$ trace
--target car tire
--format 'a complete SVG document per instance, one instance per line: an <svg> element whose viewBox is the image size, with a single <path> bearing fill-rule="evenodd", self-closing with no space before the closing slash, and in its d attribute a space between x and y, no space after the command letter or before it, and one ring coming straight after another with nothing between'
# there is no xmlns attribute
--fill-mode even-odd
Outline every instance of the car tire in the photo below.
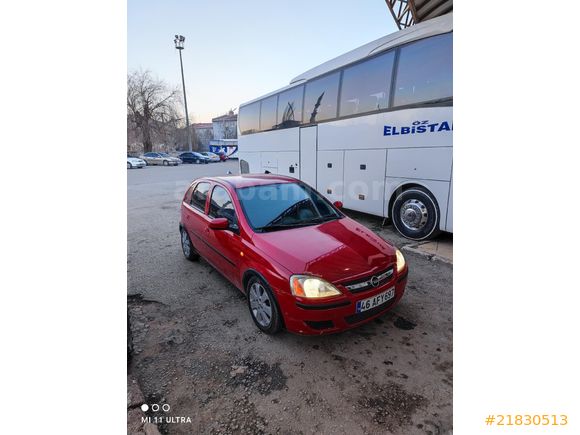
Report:
<svg viewBox="0 0 580 435"><path fill-rule="evenodd" d="M132 169L132 164L128 162L127 165L127 169Z"/></svg>
<svg viewBox="0 0 580 435"><path fill-rule="evenodd" d="M440 216L439 208L437 202L431 193L427 189L420 187L413 187L403 191L394 199L391 209L391 219L396 230L405 237L417 241L426 240L437 236L440 232L439 228Z"/></svg>
<svg viewBox="0 0 580 435"><path fill-rule="evenodd" d="M269 286L264 280L257 276L252 276L248 281L246 288L246 292L249 310L252 318L257 327L263 332L270 335L276 334L282 328L282 320L279 308L275 298Z"/></svg>
<svg viewBox="0 0 580 435"><path fill-rule="evenodd" d="M168 166L169 165L168 161L164 160L163 163L164 166Z"/></svg>
<svg viewBox="0 0 580 435"><path fill-rule="evenodd" d="M199 255L193 246L193 245L185 228L181 228L180 232L181 234L181 244L183 253L186 258L190 261L196 261L199 259Z"/></svg>

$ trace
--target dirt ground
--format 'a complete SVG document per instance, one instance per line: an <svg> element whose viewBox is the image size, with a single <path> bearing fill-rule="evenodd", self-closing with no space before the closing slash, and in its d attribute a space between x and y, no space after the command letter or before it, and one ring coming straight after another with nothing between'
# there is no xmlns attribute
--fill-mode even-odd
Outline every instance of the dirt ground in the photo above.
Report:
<svg viewBox="0 0 580 435"><path fill-rule="evenodd" d="M168 168L149 168L128 172L128 303L135 350L128 366L130 377L138 382L146 404L170 405L169 412L148 410L144 412L163 434L234 433L262 434L448 434L452 428L452 265L412 252L405 252L410 269L406 294L395 309L369 324L341 334L318 337L302 337L283 332L273 337L261 333L252 322L244 296L203 260L197 263L188 262L181 253L178 230L180 196L188 182L197 176L236 168L230 162L222 164ZM350 215L399 247L411 243L393 232L390 226L382 227L380 218L345 211Z"/></svg>

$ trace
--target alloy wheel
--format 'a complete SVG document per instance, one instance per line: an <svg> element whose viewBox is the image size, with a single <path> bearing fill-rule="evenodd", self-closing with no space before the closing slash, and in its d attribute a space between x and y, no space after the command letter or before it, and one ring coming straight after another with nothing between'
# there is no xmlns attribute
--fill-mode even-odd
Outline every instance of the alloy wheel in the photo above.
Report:
<svg viewBox="0 0 580 435"><path fill-rule="evenodd" d="M272 320L272 303L266 290L260 283L256 282L251 285L249 295L252 314L258 323L263 327L267 328L270 324Z"/></svg>

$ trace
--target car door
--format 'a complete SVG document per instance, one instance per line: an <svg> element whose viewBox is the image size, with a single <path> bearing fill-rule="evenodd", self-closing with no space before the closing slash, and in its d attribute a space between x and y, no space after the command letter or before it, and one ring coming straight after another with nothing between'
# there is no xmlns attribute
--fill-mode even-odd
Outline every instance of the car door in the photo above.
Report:
<svg viewBox="0 0 580 435"><path fill-rule="evenodd" d="M146 160L149 165L154 165L156 164L155 157L156 154L151 152L145 154Z"/></svg>
<svg viewBox="0 0 580 435"><path fill-rule="evenodd" d="M225 230L218 230L208 229L206 232L207 242L212 248L212 261L221 272L236 285L240 285L239 261L242 244L240 234L237 214L230 194L225 188L218 184L215 184L212 190L209 203L208 215L210 219L219 218L226 218L229 223L229 228Z"/></svg>
<svg viewBox="0 0 580 435"><path fill-rule="evenodd" d="M153 153L153 163L156 165L162 165L162 157L157 153Z"/></svg>
<svg viewBox="0 0 580 435"><path fill-rule="evenodd" d="M148 165L151 165L152 163L151 158L151 154L153 153L145 153L142 157Z"/></svg>
<svg viewBox="0 0 580 435"><path fill-rule="evenodd" d="M188 202L186 196L183 206L182 224L186 227L190 239L194 247L203 257L208 258L210 251L205 241L204 235L208 227L208 223L209 219L206 213L207 198L211 183L202 181L194 185L191 197Z"/></svg>

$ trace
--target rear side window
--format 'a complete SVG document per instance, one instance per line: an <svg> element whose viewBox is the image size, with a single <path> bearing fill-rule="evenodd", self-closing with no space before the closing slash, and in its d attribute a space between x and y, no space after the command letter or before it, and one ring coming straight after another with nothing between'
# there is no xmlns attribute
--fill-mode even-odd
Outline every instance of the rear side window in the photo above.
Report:
<svg viewBox="0 0 580 435"><path fill-rule="evenodd" d="M320 78L307 83L304 100L304 123L313 123L337 117L337 102L339 83L339 72Z"/></svg>
<svg viewBox="0 0 580 435"><path fill-rule="evenodd" d="M191 195L193 190L193 186L190 186L188 190L186 192L184 196L183 201L190 203L191 201Z"/></svg>
<svg viewBox="0 0 580 435"><path fill-rule="evenodd" d="M340 109L340 116L346 116L379 110L384 109L388 107L391 82L394 58L394 51L379 56L356 65L349 67L344 70L342 83Z"/></svg>
<svg viewBox="0 0 580 435"><path fill-rule="evenodd" d="M239 121L240 131L242 135L248 134L255 133L259 131L260 112L260 101L241 107L239 113Z"/></svg>
<svg viewBox="0 0 580 435"><path fill-rule="evenodd" d="M191 199L191 205L200 210L205 212L205 207L207 196L209 190L210 184L206 182L200 182L195 186Z"/></svg>
<svg viewBox="0 0 580 435"><path fill-rule="evenodd" d="M443 98L452 97L452 56L453 52L452 33L428 38L405 46L401 49L398 67L394 99L394 105L399 106L424 102Z"/></svg>

